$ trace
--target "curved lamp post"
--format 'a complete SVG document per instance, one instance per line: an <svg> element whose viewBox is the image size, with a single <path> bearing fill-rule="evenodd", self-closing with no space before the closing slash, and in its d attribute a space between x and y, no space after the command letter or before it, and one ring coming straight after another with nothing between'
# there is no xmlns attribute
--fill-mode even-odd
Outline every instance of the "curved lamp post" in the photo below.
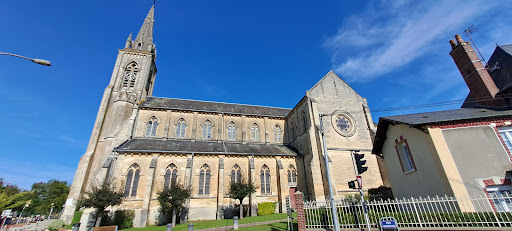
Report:
<svg viewBox="0 0 512 231"><path fill-rule="evenodd" d="M29 58L22 56L14 54L2 52L0 52L0 55L4 55L13 56L29 60L37 64L43 65L46 66L51 66L51 65L50 61L42 59L37 59Z"/></svg>

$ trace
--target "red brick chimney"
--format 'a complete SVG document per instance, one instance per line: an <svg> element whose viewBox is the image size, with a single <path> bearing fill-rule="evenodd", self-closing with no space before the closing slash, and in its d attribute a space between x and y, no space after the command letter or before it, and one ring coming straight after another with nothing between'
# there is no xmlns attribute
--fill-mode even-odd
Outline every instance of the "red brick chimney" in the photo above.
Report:
<svg viewBox="0 0 512 231"><path fill-rule="evenodd" d="M480 101L476 103L482 105L497 106L502 105L502 100L494 101L499 90L487 70L482 64L477 54L469 42L463 40L459 34L455 35L456 40L450 40L452 51L449 53L453 59L467 85L470 90L469 95L465 103L468 101Z"/></svg>

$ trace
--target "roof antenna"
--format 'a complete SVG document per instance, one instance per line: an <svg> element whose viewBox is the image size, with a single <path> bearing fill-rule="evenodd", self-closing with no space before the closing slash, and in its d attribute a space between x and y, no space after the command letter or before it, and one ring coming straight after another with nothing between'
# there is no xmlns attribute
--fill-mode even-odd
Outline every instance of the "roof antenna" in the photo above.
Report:
<svg viewBox="0 0 512 231"><path fill-rule="evenodd" d="M479 54L482 60L484 61L486 69L488 70L490 69L486 61L480 52L476 45L472 39L470 35L471 33L478 32L478 30L472 27L475 25L471 25L470 27L465 30L464 31L471 41L475 47L475 48Z"/></svg>

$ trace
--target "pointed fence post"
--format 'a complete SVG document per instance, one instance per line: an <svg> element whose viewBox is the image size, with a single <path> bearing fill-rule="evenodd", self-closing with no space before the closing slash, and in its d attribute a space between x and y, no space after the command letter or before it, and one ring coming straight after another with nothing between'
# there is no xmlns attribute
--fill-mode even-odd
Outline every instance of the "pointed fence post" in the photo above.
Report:
<svg viewBox="0 0 512 231"><path fill-rule="evenodd" d="M303 193L299 191L298 191L294 194L295 196L295 200L297 216L298 224L298 231L306 231L306 224L304 206L303 197Z"/></svg>
<svg viewBox="0 0 512 231"><path fill-rule="evenodd" d="M411 197L411 200L416 214L420 227L423 227L421 219L417 209L416 204L413 197ZM420 198L421 200L421 197Z"/></svg>

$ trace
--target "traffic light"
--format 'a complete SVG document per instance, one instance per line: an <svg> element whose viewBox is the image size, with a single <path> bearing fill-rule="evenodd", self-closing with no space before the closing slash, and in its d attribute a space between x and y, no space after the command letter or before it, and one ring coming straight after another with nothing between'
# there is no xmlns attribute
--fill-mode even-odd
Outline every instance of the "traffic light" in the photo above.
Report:
<svg viewBox="0 0 512 231"><path fill-rule="evenodd" d="M368 167L364 166L366 164L366 160L363 160L364 156L364 154L360 154L356 152L354 152L354 156L357 168L358 174L362 174L364 172L368 170Z"/></svg>
<svg viewBox="0 0 512 231"><path fill-rule="evenodd" d="M356 181L349 181L348 183L348 187L352 189L356 189L355 182Z"/></svg>

